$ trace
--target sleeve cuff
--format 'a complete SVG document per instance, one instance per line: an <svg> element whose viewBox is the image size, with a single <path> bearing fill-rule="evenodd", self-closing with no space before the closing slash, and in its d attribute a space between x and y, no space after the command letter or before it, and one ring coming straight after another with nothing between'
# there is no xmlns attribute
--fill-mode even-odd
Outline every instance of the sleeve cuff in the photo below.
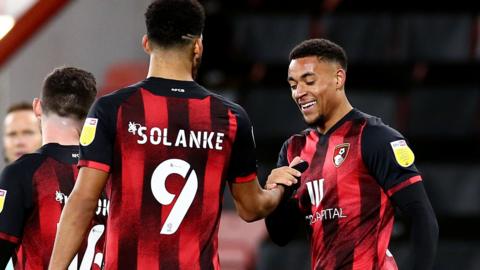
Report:
<svg viewBox="0 0 480 270"><path fill-rule="evenodd" d="M108 173L110 172L110 166L106 164L98 162L86 160L80 160L77 165L80 169L80 167L85 167L97 169L105 172Z"/></svg>
<svg viewBox="0 0 480 270"><path fill-rule="evenodd" d="M234 183L245 183L250 182L256 179L257 175L257 173L255 172L252 173L245 176L240 176L235 178L233 182Z"/></svg>
<svg viewBox="0 0 480 270"><path fill-rule="evenodd" d="M8 234L0 232L0 239L5 240L14 244L18 244L20 241L20 239L18 237L12 236Z"/></svg>
<svg viewBox="0 0 480 270"><path fill-rule="evenodd" d="M422 181L422 179L420 175L416 175L396 185L387 191L387 195L390 197L395 193L404 188L412 184Z"/></svg>

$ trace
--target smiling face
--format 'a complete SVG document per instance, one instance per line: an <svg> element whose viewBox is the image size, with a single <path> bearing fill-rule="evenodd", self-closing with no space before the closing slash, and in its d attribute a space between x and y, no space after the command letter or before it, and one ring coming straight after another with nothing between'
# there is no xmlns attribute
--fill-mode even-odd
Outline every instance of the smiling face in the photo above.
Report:
<svg viewBox="0 0 480 270"><path fill-rule="evenodd" d="M322 122L326 122L333 114L335 110L341 103L344 99L344 93L343 89L345 76L345 72L337 63L320 59L316 56L310 56L294 59L290 63L288 71L288 83L290 84L292 97L303 115L305 122L309 125L313 125Z"/></svg>

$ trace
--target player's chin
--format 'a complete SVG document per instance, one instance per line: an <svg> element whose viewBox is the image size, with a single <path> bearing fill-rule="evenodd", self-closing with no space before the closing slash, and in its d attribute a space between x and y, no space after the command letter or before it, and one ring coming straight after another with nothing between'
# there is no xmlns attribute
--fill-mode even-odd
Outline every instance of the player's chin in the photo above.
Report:
<svg viewBox="0 0 480 270"><path fill-rule="evenodd" d="M304 122L309 126L315 125L315 124L317 121L317 117L312 117L311 115L307 115L303 114Z"/></svg>
<svg viewBox="0 0 480 270"><path fill-rule="evenodd" d="M318 116L305 116L304 114L304 122L310 127L315 128L319 126L323 125L324 121L324 117L320 115Z"/></svg>

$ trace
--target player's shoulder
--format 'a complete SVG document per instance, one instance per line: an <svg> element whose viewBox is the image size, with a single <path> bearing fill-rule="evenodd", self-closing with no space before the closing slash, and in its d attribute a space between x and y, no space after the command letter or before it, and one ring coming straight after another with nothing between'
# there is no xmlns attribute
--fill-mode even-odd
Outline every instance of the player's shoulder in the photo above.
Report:
<svg viewBox="0 0 480 270"><path fill-rule="evenodd" d="M245 111L242 106L235 102L225 96L215 93L214 93L209 90L204 88L207 93L211 96L211 98L218 100L219 102L225 106L234 110L239 111L237 110Z"/></svg>
<svg viewBox="0 0 480 270"><path fill-rule="evenodd" d="M235 116L243 118L247 117L248 119L248 114L244 108L239 104L222 95L214 93L206 89L205 90L212 99L213 99L217 100L219 104L232 112Z"/></svg>
<svg viewBox="0 0 480 270"><path fill-rule="evenodd" d="M365 126L363 130L362 137L362 142L370 142L373 144L377 144L384 141L391 141L397 139L403 139L403 135L398 131L392 127L384 123L381 118L374 116L361 112L359 112L365 120Z"/></svg>
<svg viewBox="0 0 480 270"><path fill-rule="evenodd" d="M45 160L48 157L44 154L39 152L34 153L26 154L21 157L12 163L6 166L2 172L2 178L6 177L10 179L16 179L24 177L22 176L32 175Z"/></svg>
<svg viewBox="0 0 480 270"><path fill-rule="evenodd" d="M316 132L314 128L313 128L310 127L305 129L290 136L284 143L285 145L287 144L299 142L306 140L310 138L311 139L315 137Z"/></svg>
<svg viewBox="0 0 480 270"><path fill-rule="evenodd" d="M96 103L101 105L104 106L113 106L117 105L121 103L130 96L140 89L140 85L139 84L135 84L133 85L119 89L113 92L103 96L97 99Z"/></svg>

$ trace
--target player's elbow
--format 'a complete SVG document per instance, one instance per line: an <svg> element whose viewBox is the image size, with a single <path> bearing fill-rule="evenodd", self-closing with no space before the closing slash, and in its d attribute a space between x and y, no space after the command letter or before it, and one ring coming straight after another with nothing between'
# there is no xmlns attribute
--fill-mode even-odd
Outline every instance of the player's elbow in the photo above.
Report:
<svg viewBox="0 0 480 270"><path fill-rule="evenodd" d="M237 208L237 212L240 217L241 218L245 221L249 223L254 222L263 218L263 216L257 211L248 210L240 208Z"/></svg>

